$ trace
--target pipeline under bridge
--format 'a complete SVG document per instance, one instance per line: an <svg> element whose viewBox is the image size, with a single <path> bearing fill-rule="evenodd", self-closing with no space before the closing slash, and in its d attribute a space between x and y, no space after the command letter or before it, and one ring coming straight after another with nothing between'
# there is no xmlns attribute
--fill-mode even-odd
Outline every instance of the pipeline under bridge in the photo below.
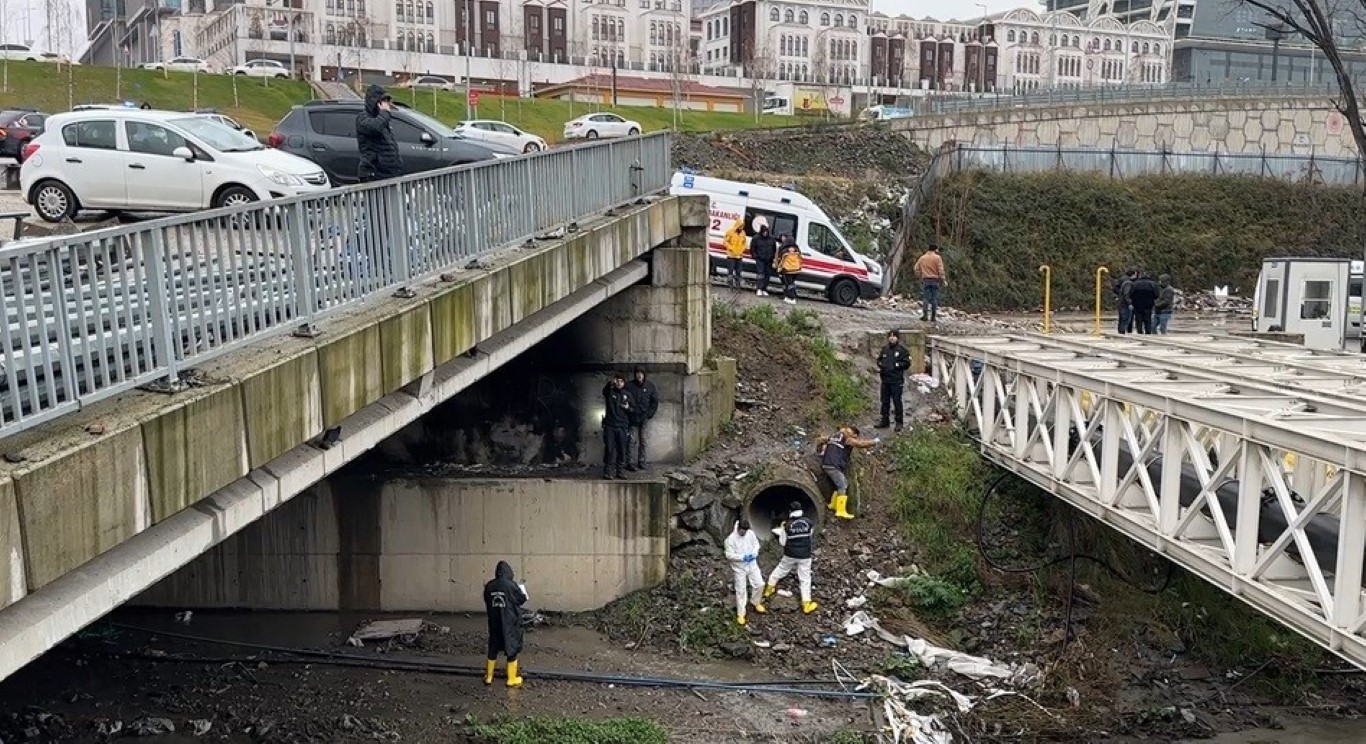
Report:
<svg viewBox="0 0 1366 744"><path fill-rule="evenodd" d="M1223 589L1359 667L1366 668L1366 602L1362 602L1366 544L1366 360L1355 356L1314 353L1288 345L1218 336L1108 336L1011 334L988 337L932 337L932 364L985 457Z"/></svg>

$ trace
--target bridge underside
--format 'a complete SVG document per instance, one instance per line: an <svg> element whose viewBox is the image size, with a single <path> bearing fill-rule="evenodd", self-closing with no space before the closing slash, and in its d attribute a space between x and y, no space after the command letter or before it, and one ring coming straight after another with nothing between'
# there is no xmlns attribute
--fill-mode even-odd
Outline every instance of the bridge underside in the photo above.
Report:
<svg viewBox="0 0 1366 744"><path fill-rule="evenodd" d="M1238 339L1180 336L1170 339L1019 334L996 337L936 337L932 341L934 371L952 394L960 415L987 458L1207 580L1356 665L1366 669L1366 613L1362 585L1366 548L1366 404L1358 403L1366 367L1359 358L1299 353L1288 347Z"/></svg>

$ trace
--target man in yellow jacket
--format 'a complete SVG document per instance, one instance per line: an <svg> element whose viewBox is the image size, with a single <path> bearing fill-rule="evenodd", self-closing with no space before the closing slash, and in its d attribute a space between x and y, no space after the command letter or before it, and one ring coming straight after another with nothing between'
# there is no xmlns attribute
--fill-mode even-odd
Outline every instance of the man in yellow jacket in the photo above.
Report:
<svg viewBox="0 0 1366 744"><path fill-rule="evenodd" d="M736 220L725 235L724 241L727 258L727 281L728 285L738 290L741 286L741 275L743 264L743 259L747 244L747 238L742 220Z"/></svg>

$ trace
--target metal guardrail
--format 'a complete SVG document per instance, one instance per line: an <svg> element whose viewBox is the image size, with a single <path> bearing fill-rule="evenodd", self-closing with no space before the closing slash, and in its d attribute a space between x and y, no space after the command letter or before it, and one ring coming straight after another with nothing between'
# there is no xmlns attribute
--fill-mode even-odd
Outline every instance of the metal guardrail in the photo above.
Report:
<svg viewBox="0 0 1366 744"><path fill-rule="evenodd" d="M985 95L970 98L942 96L931 96L913 99L911 106L916 116L976 112L988 112L1024 108L1111 103L1137 103L1170 100L1221 98L1333 97L1340 93L1335 85L1248 82L1209 84L1179 83L1137 86L1102 86L1070 89L1053 88L1008 95Z"/></svg>
<svg viewBox="0 0 1366 744"><path fill-rule="evenodd" d="M175 387L185 368L270 335L290 331L310 335L318 318L338 308L400 288L411 282L667 187L671 176L671 132L639 137L557 149L517 158L451 168L379 183L336 189L320 195L277 200L38 241L27 241L0 248L0 313L8 327L0 335L0 438L141 384Z"/></svg>
<svg viewBox="0 0 1366 744"><path fill-rule="evenodd" d="M1110 149L1064 148L1044 146L984 146L960 145L936 157L950 157L954 170L983 169L1011 172L1076 171L1108 173L1114 179L1154 174L1201 173L1216 175L1250 175L1306 183L1357 185L1363 180L1362 161L1352 158L1299 155L1150 151Z"/></svg>

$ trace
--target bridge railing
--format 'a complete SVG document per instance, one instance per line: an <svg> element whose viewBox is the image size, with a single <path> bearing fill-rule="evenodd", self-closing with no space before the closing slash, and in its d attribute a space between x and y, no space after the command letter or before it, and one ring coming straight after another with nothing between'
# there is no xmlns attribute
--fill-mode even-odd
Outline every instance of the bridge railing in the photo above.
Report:
<svg viewBox="0 0 1366 744"><path fill-rule="evenodd" d="M1137 103L1174 100L1229 98L1332 97L1339 93L1335 85L1283 83L1225 83L1173 83L1158 85L1101 86L1071 89L1051 88L1005 95L986 94L979 97L928 96L914 100L912 107L917 116L974 112L987 112L1024 108L1115 103Z"/></svg>
<svg viewBox="0 0 1366 744"><path fill-rule="evenodd" d="M1257 153L1184 152L1004 145L996 146L956 145L948 152L953 170L984 169L1008 172L1031 172L1064 171L1105 173L1116 179L1152 174L1203 173L1218 175L1250 175L1306 183L1357 185L1363 181L1362 162L1353 158Z"/></svg>
<svg viewBox="0 0 1366 744"><path fill-rule="evenodd" d="M0 365L0 438L138 385L176 387L185 368L269 335L288 331L312 336L318 318L343 306L388 293L405 293L410 282L467 265L470 260L668 187L671 174L671 133L659 133L430 172L379 183L335 189L319 195L269 201L50 239L13 243L0 250Z"/></svg>

